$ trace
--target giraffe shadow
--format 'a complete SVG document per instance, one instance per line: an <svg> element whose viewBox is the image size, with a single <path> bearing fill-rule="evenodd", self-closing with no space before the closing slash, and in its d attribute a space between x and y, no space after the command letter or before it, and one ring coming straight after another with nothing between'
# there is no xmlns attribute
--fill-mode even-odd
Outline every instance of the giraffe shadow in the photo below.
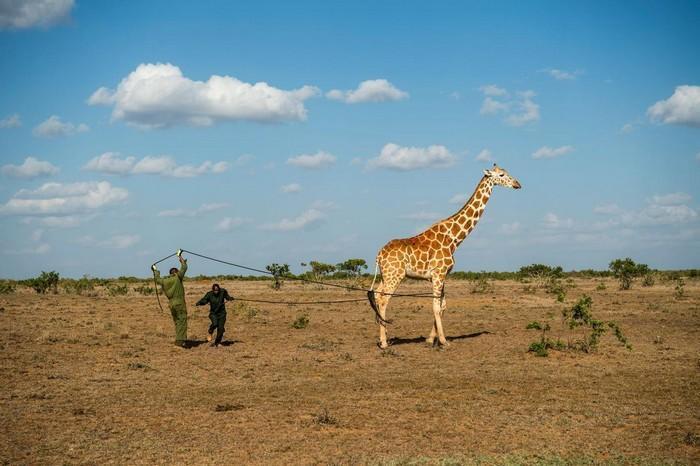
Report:
<svg viewBox="0 0 700 466"><path fill-rule="evenodd" d="M424 344L427 338L423 336L418 337L410 338L406 338L394 337L389 339L389 344L392 346L396 345L413 344ZM453 341L474 338L478 337L485 334L492 334L494 333L489 331L483 330L485 331L481 331L473 333L454 336L446 336L447 341Z"/></svg>

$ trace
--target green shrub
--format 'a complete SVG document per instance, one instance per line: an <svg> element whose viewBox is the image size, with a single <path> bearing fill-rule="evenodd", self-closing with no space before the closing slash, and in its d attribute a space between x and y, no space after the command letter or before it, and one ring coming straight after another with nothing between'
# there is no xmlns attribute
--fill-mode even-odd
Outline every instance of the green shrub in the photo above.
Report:
<svg viewBox="0 0 700 466"><path fill-rule="evenodd" d="M10 294L15 292L15 285L8 281L0 281L0 294Z"/></svg>
<svg viewBox="0 0 700 466"><path fill-rule="evenodd" d="M272 288L276 290L280 290L283 283L281 279L282 277L290 275L290 270L288 264L281 264L274 263L266 266L266 270L271 273L274 279L273 283L271 285Z"/></svg>
<svg viewBox="0 0 700 466"><path fill-rule="evenodd" d="M94 291L94 281L97 279L92 279L85 275L81 278L76 280L63 280L63 286L64 292L69 294L88 295L92 295Z"/></svg>
<svg viewBox="0 0 700 466"><path fill-rule="evenodd" d="M623 259L617 259L610 262L609 267L614 277L618 279L620 283L620 290L629 290L633 281L637 277L646 275L650 273L649 265L635 263L630 257Z"/></svg>
<svg viewBox="0 0 700 466"><path fill-rule="evenodd" d="M307 327L309 323L309 317L305 315L300 315L302 316L299 316L292 322L291 327L297 329L303 329Z"/></svg>
<svg viewBox="0 0 700 466"><path fill-rule="evenodd" d="M570 344L571 348L589 353L596 350L602 336L608 328L613 330L615 336L619 342L629 350L631 347L618 325L614 322L595 319L592 314L592 300L588 295L584 295L570 309L566 309L562 312L565 321L570 329L582 328L590 333Z"/></svg>
<svg viewBox="0 0 700 466"><path fill-rule="evenodd" d="M493 291L493 286L489 280L485 276L481 276L475 280L473 284L471 289L471 293L477 293L481 294L486 293Z"/></svg>
<svg viewBox="0 0 700 466"><path fill-rule="evenodd" d="M144 284L134 287L134 291L142 295L147 296L153 295L155 291L154 288L148 285Z"/></svg>
<svg viewBox="0 0 700 466"><path fill-rule="evenodd" d="M684 287L685 285L684 279L679 277L676 282L675 291L674 295L676 299L682 299L685 293Z"/></svg>
<svg viewBox="0 0 700 466"><path fill-rule="evenodd" d="M48 291L52 291L54 294L58 292L59 274L54 271L48 272L42 271L40 275L28 281L29 286L33 288L37 293L42 294L46 293Z"/></svg>
<svg viewBox="0 0 700 466"><path fill-rule="evenodd" d="M128 294L128 285L124 284L120 285L121 284L108 284L106 287L108 294L113 297L116 296L123 296Z"/></svg>

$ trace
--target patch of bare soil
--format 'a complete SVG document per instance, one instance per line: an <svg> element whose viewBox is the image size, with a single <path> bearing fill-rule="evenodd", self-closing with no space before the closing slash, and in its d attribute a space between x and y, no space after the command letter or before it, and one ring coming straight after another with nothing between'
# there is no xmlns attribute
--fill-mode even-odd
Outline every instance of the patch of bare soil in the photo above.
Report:
<svg viewBox="0 0 700 466"><path fill-rule="evenodd" d="M0 461L7 464L341 464L433 462L532 463L582 462L700 464L700 283L689 281L684 298L676 300L672 283L622 292L609 280L605 290L597 290L597 280L577 280L563 304L541 291L527 293L520 282L498 282L486 293L471 293L471 282L448 281L444 326L451 345L447 348L427 347L424 341L432 325L431 302L425 299L397 298L389 306L391 347L383 352L376 347L378 329L367 303L300 306L230 303L224 346L215 349L206 344L207 311L192 304L211 286L208 282L187 281L189 335L195 346L187 351L173 346L174 328L168 311L161 313L153 296L89 297L62 294L39 296L26 289L0 297ZM532 320L551 322L550 337L572 338L561 322L561 311L585 292L592 297L595 317L619 323L633 347L630 352L606 334L596 354L551 350L548 358L537 357L526 351L539 334L524 327ZM222 282L233 295L264 299L305 300L349 299L358 295L331 288L285 284L281 291L273 291L267 282ZM429 289L425 283L408 283L401 291L419 292Z"/></svg>

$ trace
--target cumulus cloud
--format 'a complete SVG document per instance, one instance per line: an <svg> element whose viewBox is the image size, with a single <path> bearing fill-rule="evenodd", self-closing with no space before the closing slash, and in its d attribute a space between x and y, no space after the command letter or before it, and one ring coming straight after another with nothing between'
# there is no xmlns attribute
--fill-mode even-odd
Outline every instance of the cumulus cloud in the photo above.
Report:
<svg viewBox="0 0 700 466"><path fill-rule="evenodd" d="M492 84L480 86L479 90L486 96L507 96L508 92L506 89L498 87L499 86Z"/></svg>
<svg viewBox="0 0 700 466"><path fill-rule="evenodd" d="M605 204L594 207L593 211L594 213L603 214L616 214L622 211L621 210L620 208L617 204L613 203L608 203L610 204Z"/></svg>
<svg viewBox="0 0 700 466"><path fill-rule="evenodd" d="M158 63L140 65L119 83L116 89L100 88L93 93L88 100L89 105L113 106L112 119L125 121L129 124L143 128L159 128L177 125L208 126L220 121L239 120L266 122L299 121L307 118L307 112L304 101L318 94L319 90L312 86L304 86L298 89L287 91L276 88L264 82L252 84L241 81L233 77L213 75L206 81L196 81L185 77L178 66Z"/></svg>
<svg viewBox="0 0 700 466"><path fill-rule="evenodd" d="M295 218L284 218L278 222L262 225L261 228L266 230L283 231L294 231L308 228L319 223L323 219L325 218L325 214L317 209L313 208L305 211Z"/></svg>
<svg viewBox="0 0 700 466"><path fill-rule="evenodd" d="M647 114L652 121L668 124L682 125L700 128L700 86L682 85L677 86L672 96L665 100L658 101L647 110Z"/></svg>
<svg viewBox="0 0 700 466"><path fill-rule="evenodd" d="M228 207L228 203L205 203L198 207L198 208L186 210L184 209L176 209L160 211L157 215L160 217L195 217L207 213L222 209Z"/></svg>
<svg viewBox="0 0 700 466"><path fill-rule="evenodd" d="M21 29L35 27L46 27L60 22L68 17L74 5L74 0L2 0L0 3L0 29Z"/></svg>
<svg viewBox="0 0 700 466"><path fill-rule="evenodd" d="M140 242L141 239L139 235L114 235L108 238L102 240L98 240L88 234L87 236L83 236L77 239L78 243L89 246L95 246L113 249L125 249L131 247Z"/></svg>
<svg viewBox="0 0 700 466"><path fill-rule="evenodd" d="M291 184L284 185L280 188L283 193L297 193L301 191L302 189L301 185L297 183L289 183Z"/></svg>
<svg viewBox="0 0 700 466"><path fill-rule="evenodd" d="M564 155L573 151L575 149L571 146L567 145L556 148L552 148L548 146L544 146L535 151L532 155L532 159L553 158L558 157Z"/></svg>
<svg viewBox="0 0 700 466"><path fill-rule="evenodd" d="M546 214L544 219L544 223L547 228L556 229L568 229L573 227L573 220L569 218L570 219L563 219L559 218L556 214L550 212Z"/></svg>
<svg viewBox="0 0 700 466"><path fill-rule="evenodd" d="M522 126L539 120L540 116L539 105L534 102L535 93L530 90L516 93L514 97L505 89L492 85L487 85L479 88L485 97L480 110L480 114L489 116L501 114L504 116L504 122L509 125L514 126Z"/></svg>
<svg viewBox="0 0 700 466"><path fill-rule="evenodd" d="M548 68L540 71L546 73L556 80L575 80L578 75L582 74L582 72L578 70L573 72L571 72L564 70L552 68Z"/></svg>
<svg viewBox="0 0 700 466"><path fill-rule="evenodd" d="M456 162L456 158L444 145L432 145L426 148L416 147L403 147L393 143L389 143L383 147L379 156L369 160L367 164L368 168L384 168L404 171L427 168L442 168L451 166Z"/></svg>
<svg viewBox="0 0 700 466"><path fill-rule="evenodd" d="M476 161L487 162L493 161L492 155L491 151L487 149L483 149L475 158Z"/></svg>
<svg viewBox="0 0 700 466"><path fill-rule="evenodd" d="M132 156L122 157L118 153L106 152L90 160L83 168L86 170L100 173L118 175L138 175L142 174L157 175L180 178L194 177L206 174L218 174L226 172L230 167L229 163L224 161L216 162L206 161L197 166L191 165L179 165L169 156L147 156L139 160Z"/></svg>
<svg viewBox="0 0 700 466"><path fill-rule="evenodd" d="M108 182L83 182L67 184L57 183L46 183L37 189L33 190L21 189L8 201L0 207L0 214L17 215L44 215L53 216L93 211L122 202L128 198L128 191L122 188L114 187Z"/></svg>
<svg viewBox="0 0 700 466"><path fill-rule="evenodd" d="M5 129L21 127L22 123L19 114L14 114L0 120L0 128Z"/></svg>
<svg viewBox="0 0 700 466"><path fill-rule="evenodd" d="M87 132L89 129L88 125L82 123L77 125L69 122L63 122L60 117L56 115L52 115L48 119L41 123L33 129L33 135L40 137L51 138L69 136L79 133Z"/></svg>
<svg viewBox="0 0 700 466"><path fill-rule="evenodd" d="M215 230L221 232L227 232L232 230L244 224L249 223L248 219L237 217L232 218L230 217L226 217L221 219L217 225L216 224Z"/></svg>
<svg viewBox="0 0 700 466"><path fill-rule="evenodd" d="M335 156L324 151L319 151L315 154L304 154L289 158L287 164L301 168L314 169L318 169L325 168L334 164L336 160Z"/></svg>
<svg viewBox="0 0 700 466"><path fill-rule="evenodd" d="M518 221L508 224L502 224L499 229L499 233L506 235L513 235L519 232L521 227L520 223Z"/></svg>
<svg viewBox="0 0 700 466"><path fill-rule="evenodd" d="M358 103L396 101L408 98L408 93L400 90L386 79L377 79L373 80L367 80L360 83L357 89L344 91L335 89L326 93L326 97L330 99L352 104Z"/></svg>
<svg viewBox="0 0 700 466"><path fill-rule="evenodd" d="M692 198L689 194L680 192L661 195L655 195L648 199L645 206L638 210L624 211L615 204L596 207L594 212L612 216L603 224L609 227L618 226L634 227L639 226L652 226L682 224L694 221L698 218L698 212L688 205Z"/></svg>
<svg viewBox="0 0 700 466"><path fill-rule="evenodd" d="M46 161L41 161L33 157L27 157L21 165L16 165L10 164L2 166L1 171L3 175L12 177L23 178L33 178L43 176L48 176L53 175L59 172L59 168Z"/></svg>

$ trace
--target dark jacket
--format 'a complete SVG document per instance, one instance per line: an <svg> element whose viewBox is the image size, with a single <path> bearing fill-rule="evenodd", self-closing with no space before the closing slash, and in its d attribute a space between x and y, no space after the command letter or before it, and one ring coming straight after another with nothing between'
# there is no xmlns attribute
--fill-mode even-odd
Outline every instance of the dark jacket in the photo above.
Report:
<svg viewBox="0 0 700 466"><path fill-rule="evenodd" d="M230 301L235 299L228 294L227 290L220 288L218 295L211 291L207 292L202 299L201 299L195 304L198 306L209 304L210 306L210 313L220 313L226 311L225 306L225 301Z"/></svg>

